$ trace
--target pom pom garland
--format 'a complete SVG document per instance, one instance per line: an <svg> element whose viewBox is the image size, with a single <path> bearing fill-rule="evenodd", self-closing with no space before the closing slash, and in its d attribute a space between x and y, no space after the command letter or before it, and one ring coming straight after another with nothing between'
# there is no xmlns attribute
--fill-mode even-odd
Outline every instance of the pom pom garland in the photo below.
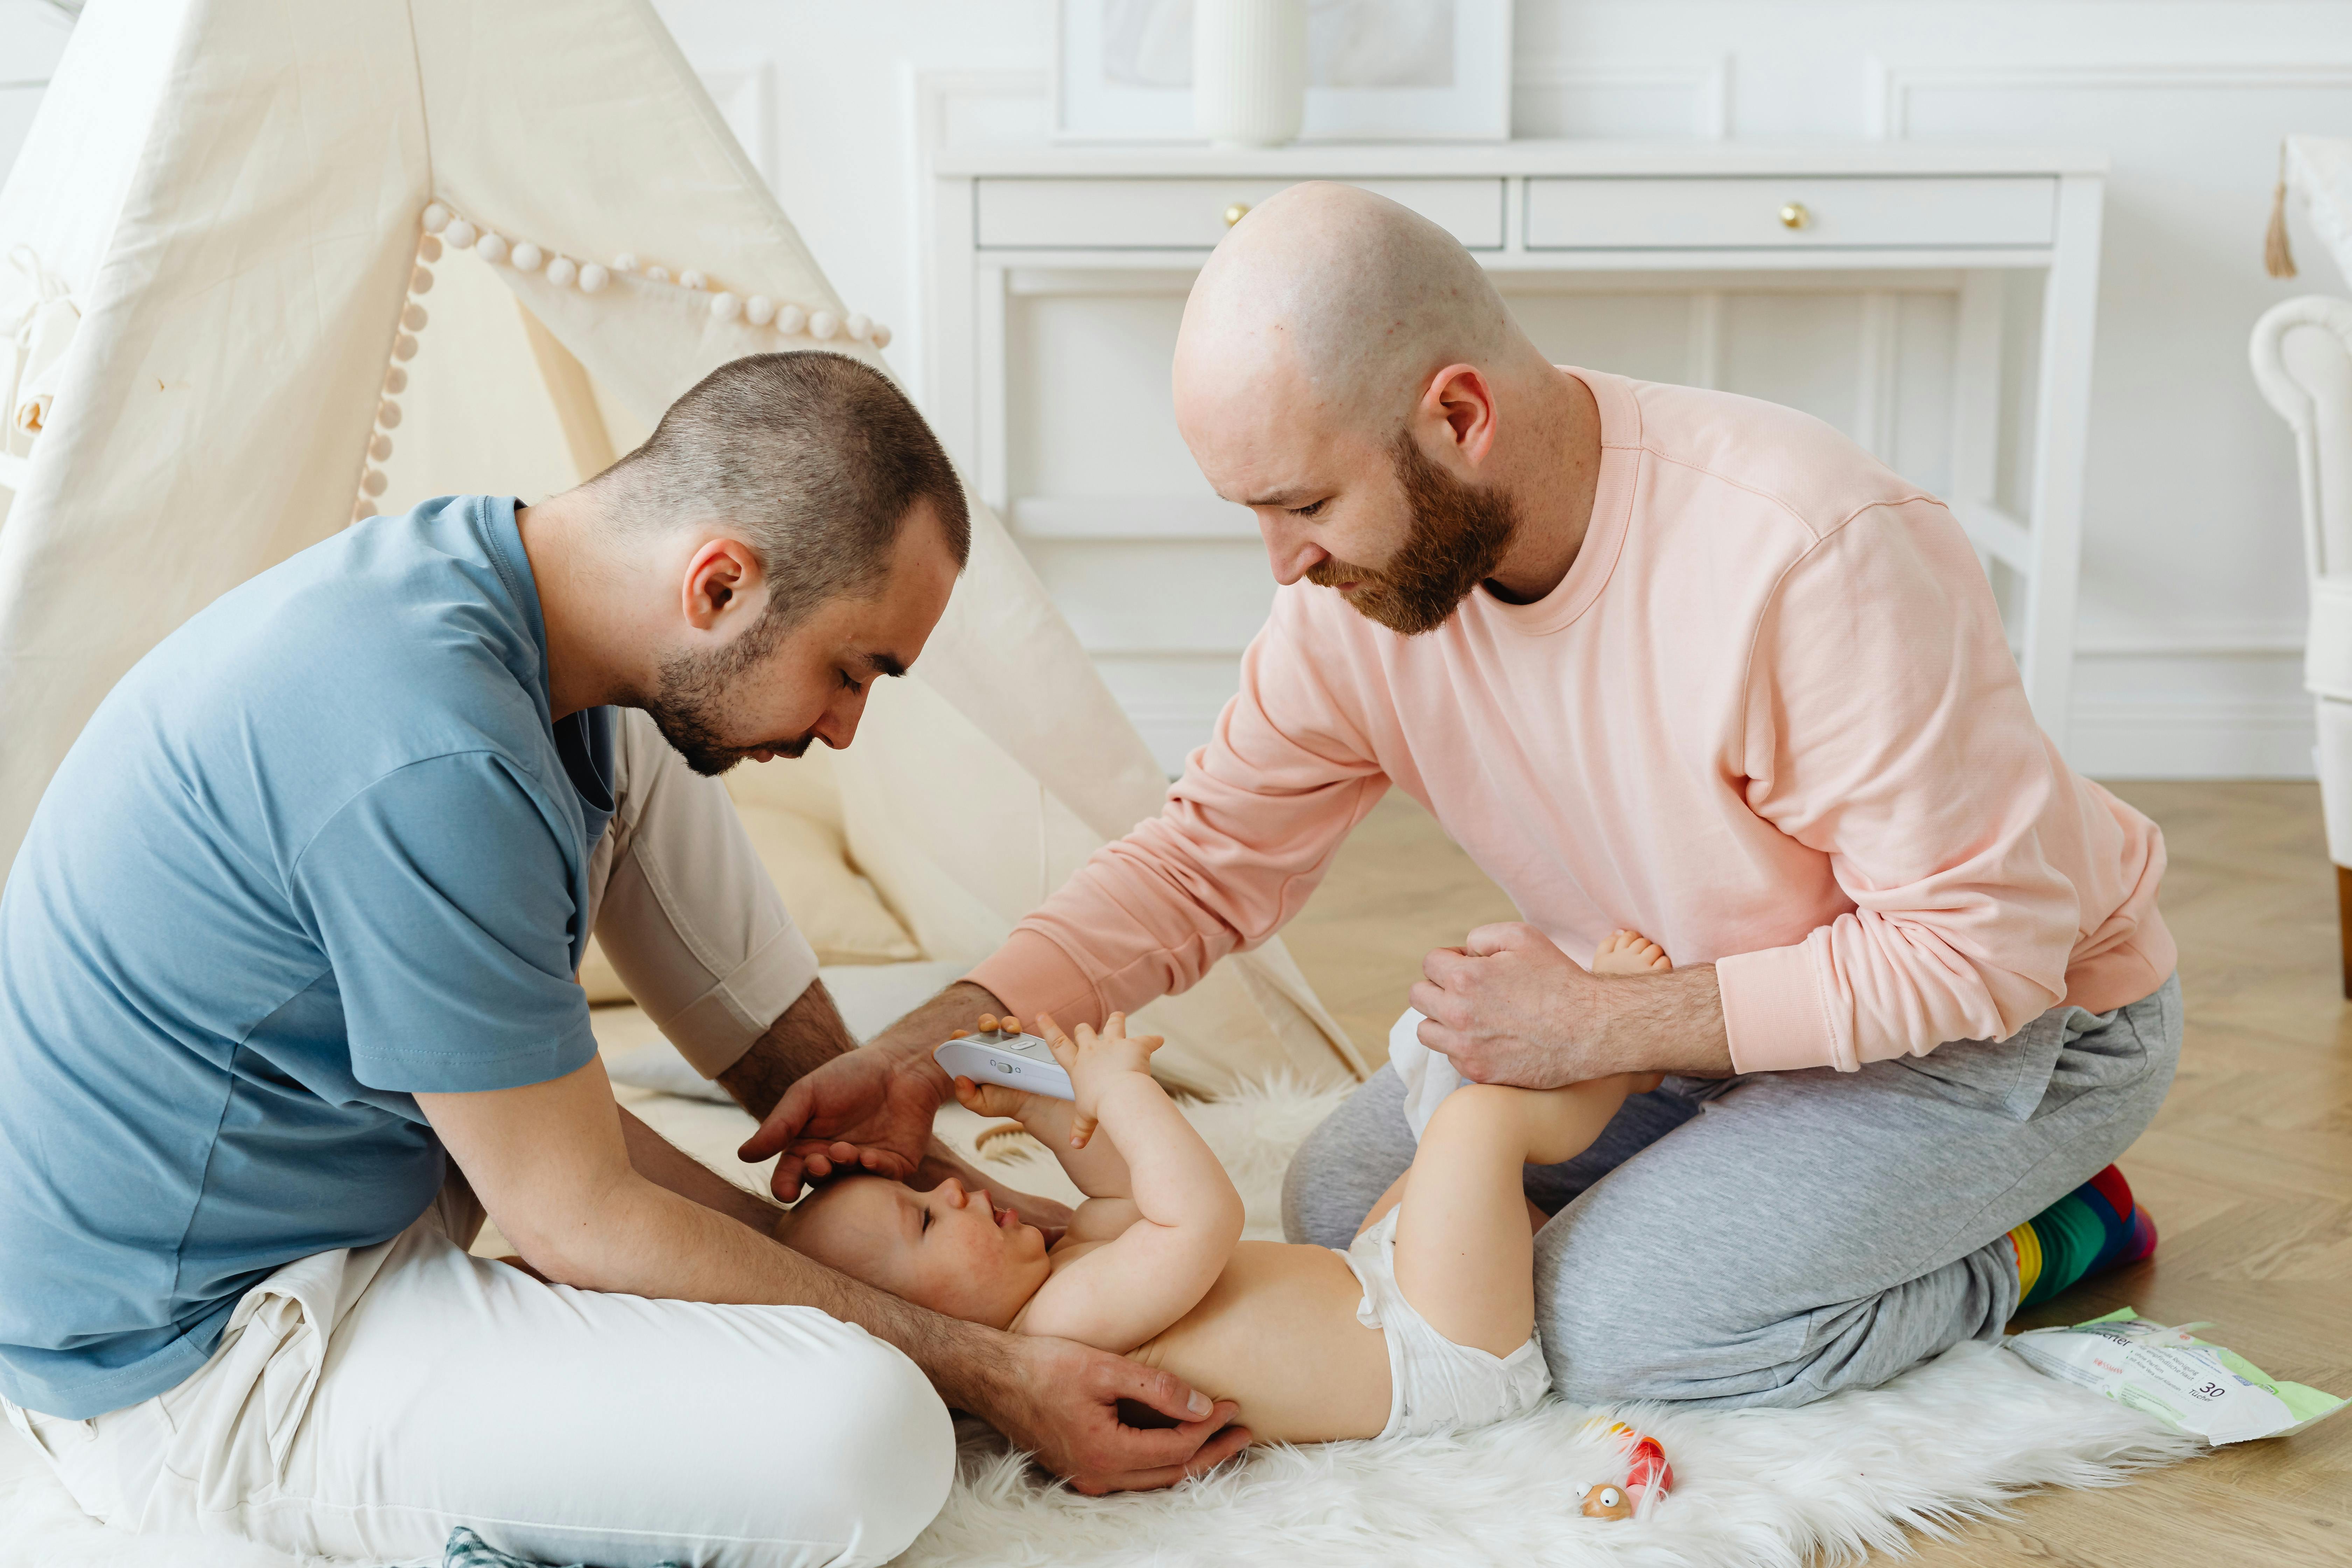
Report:
<svg viewBox="0 0 2352 1568"><path fill-rule="evenodd" d="M356 522L363 521L377 514L377 509L373 501L362 500L355 505L352 515L352 521Z"/></svg>
<svg viewBox="0 0 2352 1568"><path fill-rule="evenodd" d="M409 283L411 296L428 294L436 279L427 264L440 261L445 247L473 248L489 264L509 264L525 272L541 272L557 288L576 285L585 295L602 292L616 272L638 274L651 283L670 284L673 274L661 264L642 264L635 253L621 253L607 266L553 254L530 240L511 240L457 215L447 204L435 199L419 214L421 235ZM724 323L740 320L753 327L769 327L786 339L803 335L824 342L842 334L880 349L891 342L891 330L861 312L843 317L831 309L810 310L758 294L744 297L712 286L706 273L689 267L676 273L676 284L685 289L711 292L708 303L711 319ZM408 388L408 374L402 365L419 352L417 336L430 320L425 307L413 298L404 304L383 382L383 395L365 452L372 465L388 461L394 447L387 432L399 425L403 412L394 398ZM390 480L381 468L371 466L363 470L352 516L354 522L378 514L373 498L384 494Z"/></svg>

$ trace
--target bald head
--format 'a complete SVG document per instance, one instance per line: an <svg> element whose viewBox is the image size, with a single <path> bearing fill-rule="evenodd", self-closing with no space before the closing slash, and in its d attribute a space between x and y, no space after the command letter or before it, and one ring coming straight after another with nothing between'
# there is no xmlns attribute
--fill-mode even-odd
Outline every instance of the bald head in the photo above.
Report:
<svg viewBox="0 0 2352 1568"><path fill-rule="evenodd" d="M1333 588L1364 616L1409 636L1438 627L1482 582L1510 593L1563 575L1583 528L1579 475L1598 465L1598 416L1581 383L1554 368L1512 320L1479 263L1444 229L1391 201L1351 186L1322 183L1290 187L1242 218L1204 266L1187 303L1173 370L1174 411L1184 440L1213 490L1255 511L1276 581ZM1544 515L1535 531L1519 526L1530 508Z"/></svg>
<svg viewBox="0 0 2352 1568"><path fill-rule="evenodd" d="M1259 395L1306 400L1327 419L1381 441L1391 438L1434 372L1455 362L1489 368L1536 352L1516 327L1481 266L1449 233L1394 201L1344 184L1313 183L1291 187L1255 209L1232 230L1201 273L1187 305L1174 367L1179 407Z"/></svg>

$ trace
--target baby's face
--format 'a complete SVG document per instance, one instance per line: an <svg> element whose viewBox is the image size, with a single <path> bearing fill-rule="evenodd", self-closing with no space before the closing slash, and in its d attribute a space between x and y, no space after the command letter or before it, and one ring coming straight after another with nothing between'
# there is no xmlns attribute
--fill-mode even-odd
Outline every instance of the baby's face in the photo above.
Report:
<svg viewBox="0 0 2352 1568"><path fill-rule="evenodd" d="M1004 1328L1052 1272L1043 1233L994 1204L985 1188L967 1191L953 1177L926 1193L876 1176L854 1176L834 1181L798 1204L778 1235L792 1247L844 1273L948 1316Z"/></svg>

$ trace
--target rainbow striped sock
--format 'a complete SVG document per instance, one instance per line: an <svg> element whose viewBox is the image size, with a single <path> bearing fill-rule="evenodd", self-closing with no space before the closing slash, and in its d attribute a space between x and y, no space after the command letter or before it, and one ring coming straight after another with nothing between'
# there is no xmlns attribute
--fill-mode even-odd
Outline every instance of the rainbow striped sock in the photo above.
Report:
<svg viewBox="0 0 2352 1568"><path fill-rule="evenodd" d="M2154 1252L2158 1237L2152 1220L2137 1204L2123 1174L2112 1164L2031 1220L2008 1233L2016 1253L2021 1280L2020 1309L2042 1303L2084 1278L2111 1267L2137 1261Z"/></svg>

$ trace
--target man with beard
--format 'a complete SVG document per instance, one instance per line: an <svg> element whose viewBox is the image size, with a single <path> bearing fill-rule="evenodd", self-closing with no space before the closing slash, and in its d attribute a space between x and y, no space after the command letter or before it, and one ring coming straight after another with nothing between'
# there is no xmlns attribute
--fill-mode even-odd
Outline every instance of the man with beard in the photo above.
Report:
<svg viewBox="0 0 2352 1568"><path fill-rule="evenodd" d="M812 1263L772 1239L778 1209L698 1165L614 1105L573 973L591 928L671 1040L758 1115L796 1075L853 1045L715 776L738 762L850 744L871 682L915 665L966 558L971 532L960 482L931 432L886 376L839 354L737 360L683 395L644 446L588 484L539 505L464 495L359 524L228 593L155 647L96 712L45 795L0 905L0 1402L89 1512L132 1529L227 1529L300 1554L436 1560L454 1524L547 1562L877 1563L898 1553L941 1506L954 1467L947 1400L987 1417L1088 1489L1167 1484L1247 1439L1181 1380L1072 1343L1014 1337L925 1312ZM919 1175L961 1207L991 1204L969 1172L935 1157ZM488 1211L538 1276L467 1254ZM1121 1399L1162 1412L1166 1430L1123 1425Z"/></svg>
<svg viewBox="0 0 2352 1568"><path fill-rule="evenodd" d="M1518 329L1474 258L1436 226L1367 192L1321 184L1291 189L1244 217L1205 266L1186 308L1173 377L1182 434L1217 492L1256 511L1281 592L1243 664L1241 689L1155 818L1100 852L961 984L790 1089L749 1150L784 1152L782 1183L847 1162L903 1170L919 1152L941 1081L924 1047L983 1011L1089 1021L1192 984L1219 956L1270 936L1307 900L1344 837L1392 784L1423 804L1525 915L1429 953L1402 1027L1467 1079L1539 1089L1626 1070L1673 1075L1632 1100L1585 1156L1526 1174L1536 1207L1538 1325L1556 1383L1570 1399L1792 1405L1883 1380L1965 1338L1996 1336L2041 1264L2034 1217L2093 1181L2128 1237L2131 1203L2105 1167L2149 1121L2170 1080L2181 1038L2174 948L2155 906L2164 852L2154 825L2071 770L2033 722L1979 564L1946 509L1815 419L1740 397L1552 365ZM1384 1068L1306 1143L1286 1184L1289 1237L1342 1248L1414 1149L1402 1081ZM1581 963L1620 927L1643 931L1673 956L1671 972L1595 977ZM2103 1256L2095 1222L2079 1260Z"/></svg>

